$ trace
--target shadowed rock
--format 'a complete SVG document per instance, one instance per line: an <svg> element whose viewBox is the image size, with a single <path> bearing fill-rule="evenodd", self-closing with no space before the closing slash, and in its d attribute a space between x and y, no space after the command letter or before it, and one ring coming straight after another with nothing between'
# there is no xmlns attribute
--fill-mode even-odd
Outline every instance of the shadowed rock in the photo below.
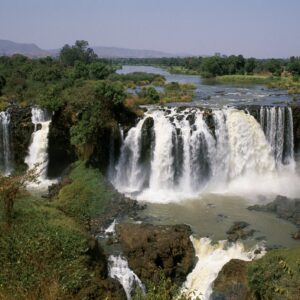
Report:
<svg viewBox="0 0 300 300"><path fill-rule="evenodd" d="M166 276L171 278L172 280L180 283L184 282L187 275L192 269L194 265L195 254L193 246L190 240L191 231L190 227L186 225L164 226L157 226L149 224L119 224L117 228L118 237L125 255L127 257L130 268L140 277L142 281L153 280L159 280L158 272L162 270Z"/></svg>

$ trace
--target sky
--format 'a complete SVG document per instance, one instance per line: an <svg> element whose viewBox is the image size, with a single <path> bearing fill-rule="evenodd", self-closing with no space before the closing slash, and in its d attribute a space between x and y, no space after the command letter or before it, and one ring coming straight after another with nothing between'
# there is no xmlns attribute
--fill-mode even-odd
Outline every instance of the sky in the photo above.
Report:
<svg viewBox="0 0 300 300"><path fill-rule="evenodd" d="M215 53L228 54L242 54L247 57L286 57L300 55L300 0L0 0L0 39L8 39L16 42L33 43L44 49L53 49L62 47L65 43L72 44L79 39L87 40L91 46L111 46L138 49L158 50L173 53L185 53L195 55L211 55Z"/></svg>

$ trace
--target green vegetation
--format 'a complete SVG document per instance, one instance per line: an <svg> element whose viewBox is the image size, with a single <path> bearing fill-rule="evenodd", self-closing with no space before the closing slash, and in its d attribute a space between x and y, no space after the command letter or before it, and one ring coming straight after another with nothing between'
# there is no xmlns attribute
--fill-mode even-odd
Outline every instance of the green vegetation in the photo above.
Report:
<svg viewBox="0 0 300 300"><path fill-rule="evenodd" d="M245 83L262 84L266 84L270 83L273 79L274 78L269 76L263 75L224 75L222 76L218 76L215 78L216 82L225 83Z"/></svg>
<svg viewBox="0 0 300 300"><path fill-rule="evenodd" d="M191 102L196 88L193 84L186 83L184 84L180 84L176 82L171 82L164 85L164 89L162 92L158 92L155 88L151 86L145 87L138 93L138 97L132 97L130 100L130 104L126 105L130 106L146 104L160 104L180 102Z"/></svg>
<svg viewBox="0 0 300 300"><path fill-rule="evenodd" d="M89 229L91 220L100 216L114 195L112 191L107 190L104 177L98 170L90 168L86 168L84 162L76 162L69 176L71 183L65 186L60 190L57 201L55 202L55 206L62 211L68 216L74 218L77 222L86 225Z"/></svg>
<svg viewBox="0 0 300 300"><path fill-rule="evenodd" d="M298 76L291 77L291 76L286 77L282 76L276 76L278 77L273 76L259 75L225 75L223 76L217 76L214 80L221 83L247 83L260 84L264 84L271 88L287 90L289 94L300 94L300 80Z"/></svg>
<svg viewBox="0 0 300 300"><path fill-rule="evenodd" d="M152 281L147 283L146 286L147 291L145 295L138 289L135 294L133 298L133 300L172 300L176 299L181 300L190 300L192 295L189 295L181 294L181 287L178 285L171 282L170 278L166 278L163 272L160 273L160 274L158 274L156 282ZM195 300L199 300L198 298Z"/></svg>
<svg viewBox="0 0 300 300"><path fill-rule="evenodd" d="M163 86L165 82L165 80L164 76L157 74L148 73L142 72L132 72L134 73L122 74L113 73L107 78L112 81L120 81L126 84L127 87L129 87L133 88L137 86L143 86L151 84L157 86Z"/></svg>
<svg viewBox="0 0 300 300"><path fill-rule="evenodd" d="M84 162L77 162L73 167L68 180L60 192L58 198L51 202L23 193L15 204L14 219L10 227L6 226L6 214L1 201L0 213L0 299L92 299L84 296L86 291L91 291L94 285L96 289L102 275L99 268L90 265L89 247L91 242L91 238L83 225L88 221L101 214L112 197L112 192L108 191L105 185L103 176L98 171L86 168Z"/></svg>
<svg viewBox="0 0 300 300"><path fill-rule="evenodd" d="M169 72L172 74L177 74L194 75L199 75L199 71L195 70L192 70L182 66L171 66L173 67L168 67L167 70Z"/></svg>
<svg viewBox="0 0 300 300"><path fill-rule="evenodd" d="M24 174L20 174L12 176L11 175L7 176L0 174L0 201L3 206L3 211L4 217L8 226L10 226L13 220L14 214L14 206L16 201L18 197L26 188L26 184L33 182L37 182L37 178L38 176L36 167Z"/></svg>
<svg viewBox="0 0 300 300"><path fill-rule="evenodd" d="M270 87L277 88L287 89L290 94L300 93L299 83L300 69L300 57L291 57L288 59L265 59L245 58L241 55L232 55L228 56L217 54L213 56L203 57L167 58L129 59L118 59L119 63L138 65L152 65L166 68L169 72L177 74L200 75L204 78L212 78L222 82L242 82L262 84L268 84Z"/></svg>
<svg viewBox="0 0 300 300"><path fill-rule="evenodd" d="M300 293L300 288L299 284L300 280L300 247L295 248L275 250L268 253L261 259L249 264L248 271L249 284L252 291L257 299L297 299Z"/></svg>

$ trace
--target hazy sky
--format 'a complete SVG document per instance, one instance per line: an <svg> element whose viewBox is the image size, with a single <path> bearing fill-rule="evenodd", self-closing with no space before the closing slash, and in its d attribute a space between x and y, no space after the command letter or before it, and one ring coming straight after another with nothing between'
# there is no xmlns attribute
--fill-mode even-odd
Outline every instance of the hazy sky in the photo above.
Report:
<svg viewBox="0 0 300 300"><path fill-rule="evenodd" d="M73 43L77 39L85 39L92 45L125 47L129 48L159 50L175 53L212 54L219 52L223 54L242 54L246 56L265 57L287 57L293 55L300 56L300 0L0 0L0 39L7 39L19 42L33 42L45 49L58 48L67 43Z"/></svg>

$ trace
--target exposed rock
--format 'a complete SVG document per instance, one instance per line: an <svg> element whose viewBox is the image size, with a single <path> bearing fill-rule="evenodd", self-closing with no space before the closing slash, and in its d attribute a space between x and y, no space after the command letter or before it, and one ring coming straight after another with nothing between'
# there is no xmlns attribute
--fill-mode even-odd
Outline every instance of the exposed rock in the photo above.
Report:
<svg viewBox="0 0 300 300"><path fill-rule="evenodd" d="M152 117L147 117L144 121L144 122L141 129L141 137L140 146L141 148L140 155L138 163L142 165L142 169L145 170L144 173L145 182L144 183L144 188L148 187L149 183L151 166L151 161L152 157L151 156L155 141L155 133L153 128L154 124L154 121Z"/></svg>
<svg viewBox="0 0 300 300"><path fill-rule="evenodd" d="M300 153L300 107L299 105L297 106L292 106L293 119L294 133L294 138L295 152L296 152Z"/></svg>
<svg viewBox="0 0 300 300"><path fill-rule="evenodd" d="M292 238L296 240L300 240L300 230L298 230L298 231L292 234Z"/></svg>
<svg viewBox="0 0 300 300"><path fill-rule="evenodd" d="M254 234L255 230L251 229L246 229L248 230L244 229L249 226L249 224L245 222L241 221L237 221L239 222L234 222L234 223L227 232L226 232L228 236L228 240L234 242L239 239L246 239Z"/></svg>
<svg viewBox="0 0 300 300"><path fill-rule="evenodd" d="M102 214L96 218L91 220L91 225L90 232L95 236L102 233L103 229L108 227L115 219L121 219L125 216L135 219L137 215L137 211L144 209L145 207L144 205L140 205L137 201L126 197L122 194L114 192L111 199L109 203ZM111 186L112 191L115 189ZM108 182L106 186L109 186Z"/></svg>
<svg viewBox="0 0 300 300"><path fill-rule="evenodd" d="M90 269L95 275L94 277L88 285L88 286L80 290L77 296L79 300L80 299L101 299L126 300L126 295L124 290L120 283L116 280L108 277L107 259L105 255L103 250L96 239L91 239L89 242L88 249L86 253L88 260L88 265Z"/></svg>
<svg viewBox="0 0 300 300"><path fill-rule="evenodd" d="M195 122L195 113L192 113L190 114L186 117L186 120L188 120L191 127Z"/></svg>
<svg viewBox="0 0 300 300"><path fill-rule="evenodd" d="M250 210L263 211L268 212L272 212L276 214L279 218L285 219L299 226L300 226L300 199L290 199L286 197L282 196L277 196L275 200L265 205L254 205L247 208Z"/></svg>
<svg viewBox="0 0 300 300"><path fill-rule="evenodd" d="M182 283L194 266L195 254L193 246L190 240L191 231L190 227L186 225L164 226L157 226L149 224L121 224L117 226L117 232L119 240L130 267L142 281L153 280L155 281L159 280L158 271L162 270L166 276L177 282Z"/></svg>
<svg viewBox="0 0 300 300"><path fill-rule="evenodd" d="M26 170L27 166L24 161L27 155L29 146L31 141L31 137L34 130L34 126L31 120L32 115L31 112L31 108L24 108L12 107L9 109L11 117L11 134L13 149L14 163L17 168L21 170Z"/></svg>
<svg viewBox="0 0 300 300"><path fill-rule="evenodd" d="M224 266L218 275L218 276L214 283L213 288L213 292L210 299L213 300L250 300L255 299L251 294L249 290L247 275L247 266L248 262L236 259L234 259L225 264Z"/></svg>
<svg viewBox="0 0 300 300"><path fill-rule="evenodd" d="M76 160L75 148L71 145L70 138L70 130L72 123L71 116L66 114L63 110L59 110L54 113L49 129L49 133L48 137L49 141L48 146L48 156L49 158L47 174L50 178L60 176L63 170L70 164Z"/></svg>

